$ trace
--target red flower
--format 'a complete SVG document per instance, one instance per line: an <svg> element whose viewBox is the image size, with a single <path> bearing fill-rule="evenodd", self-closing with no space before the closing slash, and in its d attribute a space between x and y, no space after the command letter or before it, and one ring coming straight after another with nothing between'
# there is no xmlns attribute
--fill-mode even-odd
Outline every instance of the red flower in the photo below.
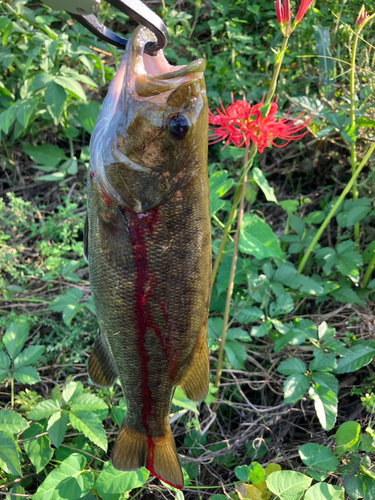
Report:
<svg viewBox="0 0 375 500"><path fill-rule="evenodd" d="M302 0L295 19L293 25L293 30L297 24L301 21L309 7L312 4L313 0Z"/></svg>
<svg viewBox="0 0 375 500"><path fill-rule="evenodd" d="M283 147L290 143L291 141L301 139L307 132L298 133L309 123L310 118L302 120L305 114L304 110L296 116L290 116L289 112L280 121L275 118L278 107L275 101L271 102L268 109L268 114L264 106L264 99L258 104L251 107L250 103L246 102L246 98L234 102L232 94L232 103L226 110L221 102L221 109L216 110L218 114L216 116L209 110L209 123L217 128L210 129L210 134L209 144L213 144L225 140L224 147L230 143L237 147L249 146L251 142L255 144L259 153L263 152L265 148L272 145L276 147ZM277 138L285 142L282 144L275 144Z"/></svg>
<svg viewBox="0 0 375 500"><path fill-rule="evenodd" d="M354 24L356 28L361 27L361 26L368 17L369 17L367 12L365 10L363 4L358 15L355 19L354 22Z"/></svg>
<svg viewBox="0 0 375 500"><path fill-rule="evenodd" d="M282 5L281 0L274 1L277 19L281 30L284 37L288 37L290 34L290 18L291 20L290 11L290 5L289 0L284 0Z"/></svg>

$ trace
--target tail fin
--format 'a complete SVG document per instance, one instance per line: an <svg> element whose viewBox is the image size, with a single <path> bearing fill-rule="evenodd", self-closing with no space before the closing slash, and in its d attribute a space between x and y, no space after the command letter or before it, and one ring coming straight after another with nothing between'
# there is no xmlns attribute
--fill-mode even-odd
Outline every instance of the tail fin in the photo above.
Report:
<svg viewBox="0 0 375 500"><path fill-rule="evenodd" d="M152 474L168 484L178 489L182 489L184 483L182 473L177 454L175 443L170 428L165 436L154 438L123 424L121 428L113 449L112 456L112 466L118 470L127 471L137 470L141 467L146 467Z"/></svg>

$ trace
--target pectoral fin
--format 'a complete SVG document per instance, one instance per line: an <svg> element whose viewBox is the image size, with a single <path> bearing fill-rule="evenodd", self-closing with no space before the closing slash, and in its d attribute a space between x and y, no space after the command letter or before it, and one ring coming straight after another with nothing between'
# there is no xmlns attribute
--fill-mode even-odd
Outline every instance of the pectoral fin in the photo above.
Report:
<svg viewBox="0 0 375 500"><path fill-rule="evenodd" d="M102 334L100 334L96 341L92 352L89 359L88 368L89 377L94 384L103 387L109 387L113 385L118 375L111 355Z"/></svg>
<svg viewBox="0 0 375 500"><path fill-rule="evenodd" d="M87 264L88 262L88 214L86 214L83 233L83 256Z"/></svg>
<svg viewBox="0 0 375 500"><path fill-rule="evenodd" d="M207 396L209 381L209 371L208 350L206 334L205 330L199 340L191 362L186 373L178 385L179 385L189 399L193 401L201 401Z"/></svg>

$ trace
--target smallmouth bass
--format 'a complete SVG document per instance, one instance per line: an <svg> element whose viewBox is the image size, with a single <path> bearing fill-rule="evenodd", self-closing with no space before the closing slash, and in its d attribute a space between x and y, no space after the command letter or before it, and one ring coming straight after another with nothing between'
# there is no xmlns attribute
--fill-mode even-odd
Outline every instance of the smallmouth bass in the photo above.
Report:
<svg viewBox="0 0 375 500"><path fill-rule="evenodd" d="M211 264L209 194L207 168L208 111L203 72L206 66L202 59L185 66L171 67L160 50L153 58L144 52L145 45L156 38L148 29L139 26L129 42L118 71L111 84L91 137L87 192L88 206L84 237L84 253L88 261L92 294L100 331L89 361L89 377L98 386L110 386L119 377L128 408L112 453L112 464L117 470L132 471L144 466L155 476L175 487L182 488L183 478L169 422L171 403L175 388L178 384L190 400L201 401L207 395L209 372L206 332L210 290Z"/></svg>

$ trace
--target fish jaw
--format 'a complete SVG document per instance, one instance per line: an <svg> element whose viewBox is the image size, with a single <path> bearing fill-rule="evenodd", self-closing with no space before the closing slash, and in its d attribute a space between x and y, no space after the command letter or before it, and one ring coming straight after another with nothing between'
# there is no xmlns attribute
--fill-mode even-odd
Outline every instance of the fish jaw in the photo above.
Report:
<svg viewBox="0 0 375 500"><path fill-rule="evenodd" d="M193 166L207 153L207 143L201 130L207 130L207 104L203 73L205 62L201 59L183 67L170 65L161 50L154 57L146 54L144 50L147 43L154 40L154 36L147 28L139 27L135 32L128 46L117 73L111 84L93 132L90 144L90 164L100 188L118 205L129 208L137 214L150 210L167 201L195 174ZM173 138L169 132L171 119L183 116L188 126L188 132L182 140Z"/></svg>

